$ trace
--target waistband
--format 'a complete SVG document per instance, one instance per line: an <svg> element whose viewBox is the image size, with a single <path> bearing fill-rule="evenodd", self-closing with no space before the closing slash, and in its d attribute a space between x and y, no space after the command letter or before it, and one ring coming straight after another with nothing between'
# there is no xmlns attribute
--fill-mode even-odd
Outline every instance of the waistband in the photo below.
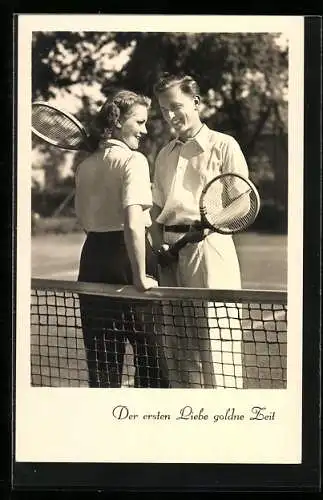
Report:
<svg viewBox="0 0 323 500"><path fill-rule="evenodd" d="M90 231L86 233L86 237L91 240L101 240L105 241L112 240L120 240L124 241L124 231L122 230L118 230L114 231ZM148 238L149 240L149 234L148 229L146 229L145 234L146 241Z"/></svg>
<svg viewBox="0 0 323 500"><path fill-rule="evenodd" d="M86 234L89 235L97 235L95 236L104 235L123 235L124 233L124 229L119 229L121 230L102 231L87 231ZM145 231L146 235L149 231L149 228L145 227Z"/></svg>
<svg viewBox="0 0 323 500"><path fill-rule="evenodd" d="M103 235L101 236L108 235L112 235L123 234L123 230L115 230L111 231L91 231L87 232L87 235L96 236L98 236Z"/></svg>

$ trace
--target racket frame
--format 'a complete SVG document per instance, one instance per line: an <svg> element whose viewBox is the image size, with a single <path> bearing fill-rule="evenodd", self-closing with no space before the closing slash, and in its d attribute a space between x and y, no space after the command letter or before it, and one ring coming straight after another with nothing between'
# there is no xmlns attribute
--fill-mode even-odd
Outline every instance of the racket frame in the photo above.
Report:
<svg viewBox="0 0 323 500"><path fill-rule="evenodd" d="M213 178L211 181L209 181L203 189L200 196L199 205L201 220L191 224L192 229L196 228L198 230L210 229L212 232L216 232L220 234L226 235L230 235L238 233L243 231L252 224L255 220L259 212L260 208L260 197L257 189L251 180L240 174L234 173L222 173ZM254 192L257 203L257 209L254 214L253 218L245 227L230 231L224 231L214 226L208 222L204 213L203 204L203 200L206 193L210 185L221 178L229 176L229 175L239 178L244 181L249 185L250 189ZM194 242L188 238L188 232L183 237L173 244L169 246L168 252L175 257L179 252L187 243ZM199 241L201 241L209 235L205 234Z"/></svg>
<svg viewBox="0 0 323 500"><path fill-rule="evenodd" d="M228 172L229 173L223 173L218 175L211 180L206 185L202 190L199 202L199 207L201 219L199 223L205 229L209 229L213 232L225 235L230 235L242 232L253 223L258 215L260 208L260 197L258 191L256 187L251 180L240 174L233 172L232 173ZM213 225L208 221L203 205L203 201L208 190L211 185L222 178L228 177L230 176L238 178L246 183L254 194L256 199L257 208L254 213L253 217L247 225L241 228L234 230L223 230Z"/></svg>
<svg viewBox="0 0 323 500"><path fill-rule="evenodd" d="M91 151L88 141L89 137L85 128L78 119L68 112L55 105L50 104L42 101L34 101L32 104L32 108L39 106L46 107L53 110L58 112L63 115L74 123L78 128L83 139L84 148L79 146L77 147L68 147L60 145L56 141L49 138L37 130L32 126L31 127L32 132L38 137L48 143L52 145L61 149L72 151Z"/></svg>

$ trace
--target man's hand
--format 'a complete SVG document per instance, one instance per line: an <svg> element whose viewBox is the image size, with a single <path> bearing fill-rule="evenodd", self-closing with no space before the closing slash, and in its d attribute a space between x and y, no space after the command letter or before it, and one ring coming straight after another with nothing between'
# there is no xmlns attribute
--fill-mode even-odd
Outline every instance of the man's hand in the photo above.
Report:
<svg viewBox="0 0 323 500"><path fill-rule="evenodd" d="M163 268L168 266L172 263L177 261L178 259L178 255L174 255L170 252L169 251L169 245L165 244L163 244L159 250L157 252L157 256L159 265Z"/></svg>
<svg viewBox="0 0 323 500"><path fill-rule="evenodd" d="M157 253L159 265L163 268L170 265L178 260L178 254L175 254L170 251L170 246L166 244L163 244ZM197 243L201 241L209 234L208 230L192 226L190 230L186 233L184 237L185 243Z"/></svg>

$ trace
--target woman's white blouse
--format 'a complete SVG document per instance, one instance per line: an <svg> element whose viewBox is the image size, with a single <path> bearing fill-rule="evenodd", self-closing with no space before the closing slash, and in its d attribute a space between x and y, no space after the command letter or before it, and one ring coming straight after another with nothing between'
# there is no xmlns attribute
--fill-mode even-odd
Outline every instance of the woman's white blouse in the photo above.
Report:
<svg viewBox="0 0 323 500"><path fill-rule="evenodd" d="M78 166L75 177L76 188L75 199L75 211L79 222L85 231L105 232L123 230L124 224L124 209L131 205L142 205L144 221L146 228L151 225L149 210L152 205L152 196L148 161L143 154L137 151L133 151L123 142L116 140L109 140L105 147L98 150L87 158Z"/></svg>

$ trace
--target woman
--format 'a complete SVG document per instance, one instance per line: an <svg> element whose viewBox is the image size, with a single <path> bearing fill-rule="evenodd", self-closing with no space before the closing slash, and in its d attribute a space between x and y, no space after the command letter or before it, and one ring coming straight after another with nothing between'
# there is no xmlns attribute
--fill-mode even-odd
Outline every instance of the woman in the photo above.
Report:
<svg viewBox="0 0 323 500"><path fill-rule="evenodd" d="M157 285L157 266L153 252L146 235L147 229L151 223L149 212L152 202L148 161L138 150L140 139L147 133L146 126L151 99L123 89L117 93L103 105L97 117L95 126L99 134L99 144L95 152L79 165L76 175L76 186L75 209L80 224L87 234L81 255L78 280L84 282L105 282L111 284L133 285L141 292ZM163 387L168 385L162 378L158 364L157 347L152 345L149 327L140 319L144 316L143 306L132 306L118 299L85 295L80 296L81 318L89 371L89 387L120 387L122 382L122 372L127 338L133 347L135 364L135 387Z"/></svg>

